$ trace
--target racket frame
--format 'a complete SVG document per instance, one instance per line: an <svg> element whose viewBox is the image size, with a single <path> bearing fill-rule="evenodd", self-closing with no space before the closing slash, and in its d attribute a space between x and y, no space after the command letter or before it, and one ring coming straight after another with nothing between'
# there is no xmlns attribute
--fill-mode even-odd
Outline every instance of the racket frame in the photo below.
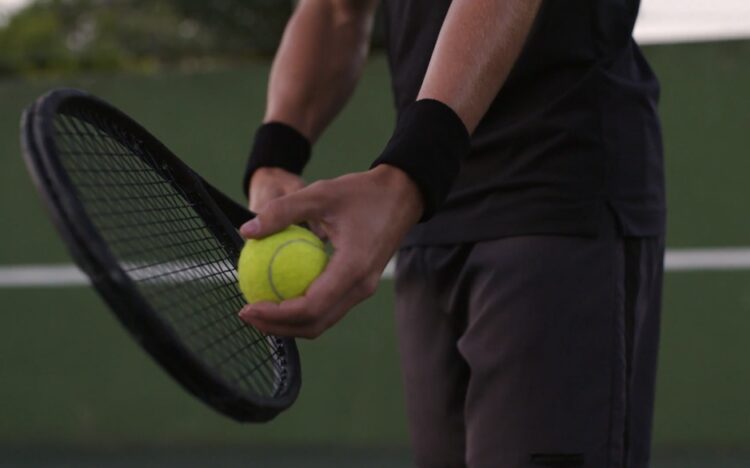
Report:
<svg viewBox="0 0 750 468"><path fill-rule="evenodd" d="M175 331L163 321L139 292L133 281L122 268L85 211L75 192L74 186L57 156L54 120L61 105L82 105L116 121L117 126L131 133L159 164L156 168L148 158L140 159L159 173L166 171L172 176L165 178L181 191L221 244L232 251L234 266L244 243L237 231L238 225L254 216L199 176L145 129L125 114L103 101L83 91L60 88L42 96L24 111L21 124L21 144L27 169L58 231L76 263L90 279L94 287L121 323L162 368L189 392L222 414L241 422L267 422L296 401L301 385L301 370L298 351L294 340L286 337L270 337L284 354L278 357L287 373L283 393L273 397L244 394L226 383L218 374L182 345Z"/></svg>

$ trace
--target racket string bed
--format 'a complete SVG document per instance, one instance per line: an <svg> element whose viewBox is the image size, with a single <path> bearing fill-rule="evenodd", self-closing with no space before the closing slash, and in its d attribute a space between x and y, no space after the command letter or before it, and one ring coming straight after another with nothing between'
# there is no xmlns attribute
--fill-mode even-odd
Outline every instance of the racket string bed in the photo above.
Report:
<svg viewBox="0 0 750 468"><path fill-rule="evenodd" d="M162 172L154 157L124 130L96 115L70 108L56 118L55 128L61 161L73 183L87 214L101 234L119 263L154 310L163 314L162 318L207 366L235 385L263 396L272 397L285 389L286 377L283 347L277 339L268 337L242 322L236 315L244 303L238 289L235 268L228 251L217 239L189 201L189 197L171 181L169 173Z"/></svg>

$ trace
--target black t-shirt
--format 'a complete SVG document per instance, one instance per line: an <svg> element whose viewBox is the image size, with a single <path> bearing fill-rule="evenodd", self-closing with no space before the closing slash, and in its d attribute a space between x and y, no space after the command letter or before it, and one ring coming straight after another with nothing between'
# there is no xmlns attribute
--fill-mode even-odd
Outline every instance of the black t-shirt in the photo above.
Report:
<svg viewBox="0 0 750 468"><path fill-rule="evenodd" d="M638 10L639 0L544 0L524 49L507 80L472 136L472 150L462 163L461 171L443 208L430 220L416 226L407 238L405 245L471 242L507 236L531 234L596 235L609 208L616 214L624 235L639 236L661 235L665 228L665 202L660 127L656 107L659 91L658 82L631 36ZM436 41L451 1L447 0L385 0L385 14L388 56L396 105L399 112L417 97Z"/></svg>

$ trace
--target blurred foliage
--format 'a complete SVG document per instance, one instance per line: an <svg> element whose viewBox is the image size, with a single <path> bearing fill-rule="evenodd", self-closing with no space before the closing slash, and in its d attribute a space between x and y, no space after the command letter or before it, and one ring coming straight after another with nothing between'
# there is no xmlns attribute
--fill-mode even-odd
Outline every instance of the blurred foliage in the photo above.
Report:
<svg viewBox="0 0 750 468"><path fill-rule="evenodd" d="M35 0L12 17L4 27L0 27L0 75L61 74L92 70L151 69L167 66L201 67L216 63L241 60L257 56L269 56L275 50L293 6L293 0Z"/></svg>

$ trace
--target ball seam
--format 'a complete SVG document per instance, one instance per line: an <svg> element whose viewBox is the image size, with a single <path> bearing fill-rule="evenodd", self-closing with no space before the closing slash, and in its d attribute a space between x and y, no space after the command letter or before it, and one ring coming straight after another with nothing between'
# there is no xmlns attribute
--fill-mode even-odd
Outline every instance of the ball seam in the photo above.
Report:
<svg viewBox="0 0 750 468"><path fill-rule="evenodd" d="M276 257L281 250L285 247L293 243L301 242L309 245L324 252L325 254L325 250L315 243L306 239L291 239L280 244L275 250L269 261L268 274L268 282L271 289L276 296L280 301L287 300L277 289L274 283L273 278L273 267Z"/></svg>

